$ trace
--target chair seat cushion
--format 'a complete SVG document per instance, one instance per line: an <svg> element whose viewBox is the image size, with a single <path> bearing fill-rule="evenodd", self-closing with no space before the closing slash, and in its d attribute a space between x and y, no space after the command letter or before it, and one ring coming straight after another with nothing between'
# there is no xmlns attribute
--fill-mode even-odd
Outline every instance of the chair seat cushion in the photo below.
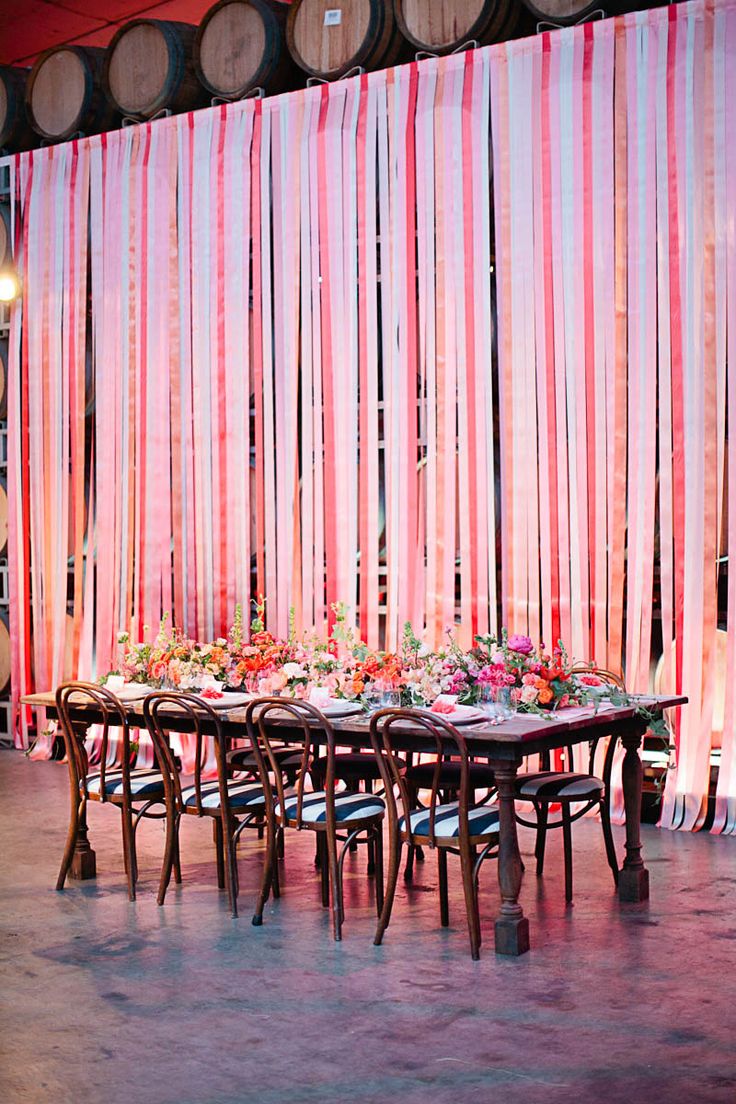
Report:
<svg viewBox="0 0 736 1104"><path fill-rule="evenodd" d="M229 781L228 786L228 794L231 807L235 810L247 809L252 810L260 806L265 807L263 788L260 784L247 781ZM202 808L211 810L220 808L219 784L217 780L203 782L200 787ZM196 788L192 785L182 790L182 800L185 807L196 808L197 804Z"/></svg>
<svg viewBox="0 0 736 1104"><path fill-rule="evenodd" d="M226 754L227 762L233 769L254 771L258 768L252 748L242 747L233 749ZM276 760L282 768L300 768L303 756L303 749L297 748L273 748L273 753ZM264 759L268 766L268 758L264 750Z"/></svg>
<svg viewBox="0 0 736 1104"><path fill-rule="evenodd" d="M435 763L430 762L418 764L409 768L405 773L406 779L418 788L431 788L433 783ZM492 769L485 764L477 763L469 763L469 779L472 789L487 789L495 787L495 777ZM442 762L440 773L440 787L459 788L460 784L460 763L456 761Z"/></svg>
<svg viewBox="0 0 736 1104"><path fill-rule="evenodd" d="M377 760L373 754L365 754L357 753L336 753L334 761L335 778L341 780L358 780L362 779L375 780L380 780L381 775ZM323 756L314 761L314 768L322 777L327 771L327 757Z"/></svg>
<svg viewBox="0 0 736 1104"><path fill-rule="evenodd" d="M335 795L335 820L340 823L374 817L381 818L385 812L384 800L372 794L341 793ZM326 795L324 791L318 792L304 793L302 807L302 823L326 823ZM293 794L285 797L285 806L286 820L296 821L298 798ZM280 806L277 802L275 810L277 815L281 815Z"/></svg>
<svg viewBox="0 0 736 1104"><path fill-rule="evenodd" d="M469 830L471 837L492 836L498 833L499 823L498 806L489 804L470 808L468 812ZM438 839L454 839L459 837L459 802L437 804L435 808L434 837ZM411 834L419 836L430 836L430 811L427 807L413 811L410 815ZM399 819L399 831L405 831L405 817Z"/></svg>
<svg viewBox="0 0 736 1104"><path fill-rule="evenodd" d="M601 779L588 774L569 772L544 771L517 775L516 783L517 796L537 800L582 800L598 798L605 788Z"/></svg>
<svg viewBox="0 0 736 1104"><path fill-rule="evenodd" d="M154 768L146 769L140 769L130 770L130 782L131 796L138 798L151 798L164 795L164 784L160 771ZM121 769L105 770L105 796L123 796L123 773ZM101 776L99 772L87 776L86 783L88 793L100 795L101 789Z"/></svg>

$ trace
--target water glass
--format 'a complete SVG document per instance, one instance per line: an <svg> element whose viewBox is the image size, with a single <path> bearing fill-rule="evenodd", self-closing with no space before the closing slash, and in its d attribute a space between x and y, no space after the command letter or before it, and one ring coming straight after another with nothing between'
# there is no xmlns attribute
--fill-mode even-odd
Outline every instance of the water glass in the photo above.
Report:
<svg viewBox="0 0 736 1104"><path fill-rule="evenodd" d="M480 686L480 690L478 706L481 711L489 721L494 722L498 719L498 712L495 697L496 689L486 684Z"/></svg>
<svg viewBox="0 0 736 1104"><path fill-rule="evenodd" d="M386 708L399 709L401 706L401 691L393 688L384 688L380 690L381 708Z"/></svg>
<svg viewBox="0 0 736 1104"><path fill-rule="evenodd" d="M493 698L498 718L504 720L512 718L517 710L517 703L512 699L510 687L497 687L493 689Z"/></svg>

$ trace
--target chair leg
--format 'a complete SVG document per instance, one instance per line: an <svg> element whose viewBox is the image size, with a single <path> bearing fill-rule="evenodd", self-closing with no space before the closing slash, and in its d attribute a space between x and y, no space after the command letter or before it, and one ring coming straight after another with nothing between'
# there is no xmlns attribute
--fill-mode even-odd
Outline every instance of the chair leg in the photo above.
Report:
<svg viewBox="0 0 736 1104"><path fill-rule="evenodd" d="M213 832L216 849L217 875L217 883L219 889L225 889L224 841L222 823L219 817L213 818Z"/></svg>
<svg viewBox="0 0 736 1104"><path fill-rule="evenodd" d="M284 833L283 828L279 828L277 834L277 854L279 859L283 860L285 856L285 850Z"/></svg>
<svg viewBox="0 0 736 1104"><path fill-rule="evenodd" d="M136 879L136 873L135 846L131 812L129 807L123 806L121 810L123 831L123 848L125 860L125 868L127 876L129 901L135 901L136 897L135 885Z"/></svg>
<svg viewBox="0 0 736 1104"><path fill-rule="evenodd" d="M379 823L374 830L375 846L374 844L375 864L375 881L376 903L377 913L380 919L384 902L384 879L383 856L383 824Z"/></svg>
<svg viewBox="0 0 736 1104"><path fill-rule="evenodd" d="M389 923L395 894L401 860L402 842L397 832L394 838L392 833L389 840L389 865L387 885L382 909L374 938L374 945L380 945L385 931Z"/></svg>
<svg viewBox="0 0 736 1104"><path fill-rule="evenodd" d="M232 823L223 827L224 853L226 864L226 884L232 917L237 919L238 913L237 905L238 889L237 856L237 841L233 834L234 825Z"/></svg>
<svg viewBox="0 0 736 1104"><path fill-rule="evenodd" d="M537 876L542 876L544 867L545 852L548 818L548 806L545 804L536 805L537 823L537 829L535 849L535 854L537 862Z"/></svg>
<svg viewBox="0 0 736 1104"><path fill-rule="evenodd" d="M449 926L448 874L447 869L447 851L441 847L437 847L439 884L440 910L441 925L445 928Z"/></svg>
<svg viewBox="0 0 736 1104"><path fill-rule="evenodd" d="M573 898L572 837L570 813L570 809L568 804L562 805L562 826L564 853L565 879L565 899L567 903L571 903Z"/></svg>
<svg viewBox="0 0 736 1104"><path fill-rule="evenodd" d="M67 838L57 881L56 886L57 891L63 890L68 872L71 866L76 847L79 830L80 821L79 812L79 801L72 801Z"/></svg>
<svg viewBox="0 0 736 1104"><path fill-rule="evenodd" d="M600 816L607 858L610 867L612 871L615 885L618 886L619 872L617 857L612 833L607 796L605 796L601 799L600 806Z"/></svg>
<svg viewBox="0 0 736 1104"><path fill-rule="evenodd" d="M261 883L252 920L253 926L261 926L263 922L262 916L265 904L268 898L272 883L273 872L277 864L275 835L276 831L275 825L267 821L267 841Z"/></svg>
<svg viewBox="0 0 736 1104"><path fill-rule="evenodd" d="M315 833L316 839L317 850L319 857L319 863L321 887L321 900L323 908L328 908L330 904L329 866L327 858L326 840L326 836L324 832L319 831Z"/></svg>
<svg viewBox="0 0 736 1104"><path fill-rule="evenodd" d="M472 854L469 847L464 847L460 844L460 849L461 868L471 949L471 957L475 960L479 959L481 938L477 894L475 888L475 883Z"/></svg>
<svg viewBox="0 0 736 1104"><path fill-rule="evenodd" d="M376 864L374 841L374 836L372 832L369 832L367 842L367 856L368 860L367 865L367 872L368 876L372 876L375 874Z"/></svg>
<svg viewBox="0 0 736 1104"><path fill-rule="evenodd" d="M157 900L159 907L164 904L166 892L170 881L172 869L178 867L178 819L175 814L170 814L167 810L166 823L166 840ZM180 884L181 878L179 869L178 881Z"/></svg>
<svg viewBox="0 0 736 1104"><path fill-rule="evenodd" d="M326 839L330 878L332 885L332 897L333 931L335 941L341 941L343 908L342 891L342 879L337 854L337 839L329 833L325 833Z"/></svg>
<svg viewBox="0 0 736 1104"><path fill-rule="evenodd" d="M177 815L176 822L175 845L174 850L173 863L175 883L181 886L182 882L179 837L179 818Z"/></svg>

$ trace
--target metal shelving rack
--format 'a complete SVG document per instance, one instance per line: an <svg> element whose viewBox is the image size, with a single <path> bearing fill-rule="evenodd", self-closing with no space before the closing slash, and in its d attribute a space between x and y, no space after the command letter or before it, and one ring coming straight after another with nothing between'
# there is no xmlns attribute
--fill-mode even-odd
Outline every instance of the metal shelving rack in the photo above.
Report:
<svg viewBox="0 0 736 1104"><path fill-rule="evenodd" d="M13 739L11 729L11 707L9 697L5 696L0 701L0 746L12 745ZM9 587L7 549L0 559L0 608L7 616L9 611ZM0 420L0 475L7 481L7 418ZM0 202L8 202L10 198L10 166L8 160L0 161ZM10 309L8 304L0 303L0 339L9 337L10 321Z"/></svg>

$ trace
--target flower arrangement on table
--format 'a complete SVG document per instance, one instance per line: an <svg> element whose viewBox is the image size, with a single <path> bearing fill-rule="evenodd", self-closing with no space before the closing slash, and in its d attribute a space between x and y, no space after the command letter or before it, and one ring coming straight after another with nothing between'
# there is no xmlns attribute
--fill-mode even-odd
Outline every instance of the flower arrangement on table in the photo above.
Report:
<svg viewBox="0 0 736 1104"><path fill-rule="evenodd" d="M348 624L346 607L339 603L334 606L335 625L328 639L312 637L297 638L292 628L286 640L277 639L264 627L265 602L262 597L257 603L248 640L245 636L241 606L237 606L234 621L227 637L203 644L174 629L164 616L154 642L132 642L126 632L117 637L121 652L118 673L128 681L184 690L200 690L209 687L267 695L281 695L307 700L317 691L347 701L364 701L374 689L398 691L402 705L426 707L445 701L474 706L481 698L485 687L508 690L512 705L521 711L545 714L570 705L598 701L605 683L594 675L576 675L561 641L549 653L543 645L536 649L528 635L508 634L477 636L473 648L464 651L449 633L446 646L434 651L421 641L407 622L400 647L395 653L369 649Z"/></svg>

